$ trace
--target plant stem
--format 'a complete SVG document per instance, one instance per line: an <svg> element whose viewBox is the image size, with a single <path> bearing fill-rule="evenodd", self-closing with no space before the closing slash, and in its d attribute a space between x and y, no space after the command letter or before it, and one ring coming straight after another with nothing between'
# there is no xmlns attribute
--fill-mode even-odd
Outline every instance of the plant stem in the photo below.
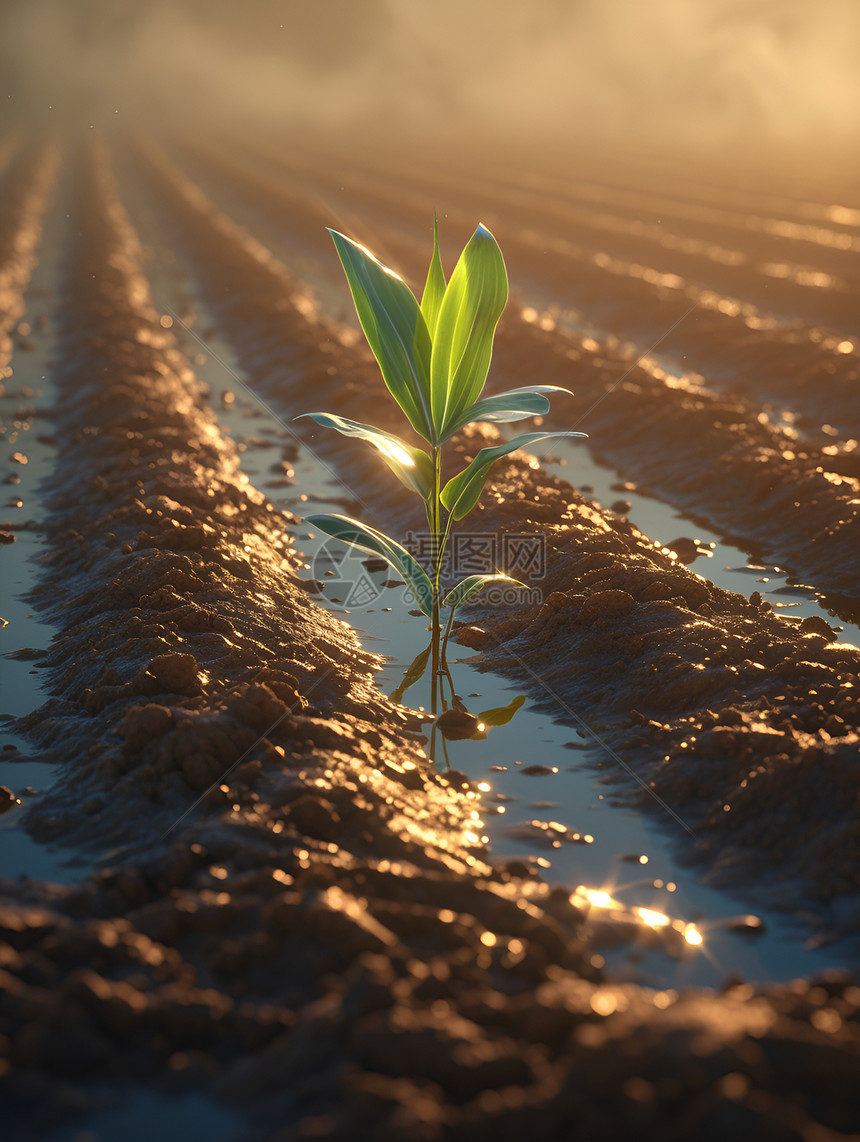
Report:
<svg viewBox="0 0 860 1142"><path fill-rule="evenodd" d="M450 672L448 671L447 656L447 648L453 622L454 614L456 608L451 607L441 647L441 660L442 668L448 672L450 677Z"/></svg>
<svg viewBox="0 0 860 1142"><path fill-rule="evenodd" d="M456 708L456 694L452 677L443 652L441 661L440 672L443 677L447 678L451 693L451 699L452 707ZM444 687L442 687L443 703L444 705Z"/></svg>
<svg viewBox="0 0 860 1142"><path fill-rule="evenodd" d="M436 717L438 710L437 692L438 688L440 654L440 623L438 599L434 599L432 621L432 678L431 713Z"/></svg>
<svg viewBox="0 0 860 1142"><path fill-rule="evenodd" d="M440 495L441 481L442 445L434 447L434 483L430 519L432 535L431 547L433 554L432 579L433 587L433 610L431 622L432 638L432 676L431 711L435 717L438 712L438 699L443 695L443 676L447 674L453 697L454 689L446 659L446 649L452 625L454 609L450 613L443 639L441 627L440 602L441 598L440 583L443 558L454 520L453 514L449 513L443 531L441 516L442 508Z"/></svg>
<svg viewBox="0 0 860 1142"><path fill-rule="evenodd" d="M433 489L431 550L434 562L433 595L431 626L432 636L431 697L431 711L435 718L438 711L437 691L439 687L440 639L440 626L439 579L442 553L439 548L440 536L440 519L441 509L440 498L441 448L437 445L434 449L434 484Z"/></svg>

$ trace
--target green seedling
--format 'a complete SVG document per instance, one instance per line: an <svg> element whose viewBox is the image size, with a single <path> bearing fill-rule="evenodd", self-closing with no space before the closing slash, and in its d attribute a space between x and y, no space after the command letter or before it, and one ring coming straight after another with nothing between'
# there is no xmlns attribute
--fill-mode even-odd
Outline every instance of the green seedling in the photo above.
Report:
<svg viewBox="0 0 860 1142"><path fill-rule="evenodd" d="M432 665L431 710L437 715L443 677L450 679L446 653L455 611L491 583L525 586L501 571L487 575L471 575L443 594L439 588L442 563L453 525L476 506L495 460L548 437L584 437L582 432L529 432L480 451L463 470L442 484L444 448L456 434L472 422L508 423L546 414L551 406L547 394L570 391L556 386L523 387L488 397L481 397L490 364L495 330L508 298L508 280L502 252L490 231L479 224L446 283L439 252L437 228L434 221L434 248L420 304L402 278L377 260L368 249L336 231L330 230L349 285L359 320L389 390L423 445L419 447L371 426L321 411L304 414L320 424L370 444L405 487L423 500L431 536L432 563L427 569L401 544L368 525L342 515L316 514L306 517L308 523L332 537L385 560L408 585L417 606L430 621L431 644L418 655L395 695L397 699ZM443 633L442 610L449 610ZM500 717L508 710L486 712ZM451 683L452 701L458 706Z"/></svg>

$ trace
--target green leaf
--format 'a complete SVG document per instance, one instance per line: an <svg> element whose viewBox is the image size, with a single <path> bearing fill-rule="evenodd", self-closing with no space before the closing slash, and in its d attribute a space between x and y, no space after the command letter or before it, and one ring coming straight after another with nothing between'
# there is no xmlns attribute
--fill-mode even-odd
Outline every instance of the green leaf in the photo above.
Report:
<svg viewBox="0 0 860 1142"><path fill-rule="evenodd" d="M443 606L454 608L463 604L473 598L491 582L505 582L525 588L526 584L503 573L482 575L474 575L466 577L449 592L442 601Z"/></svg>
<svg viewBox="0 0 860 1142"><path fill-rule="evenodd" d="M587 437L584 433L569 431L562 432L538 432L521 434L497 446L481 449L468 467L454 477L446 484L441 493L441 502L456 520L463 518L477 503L492 465L497 460L509 453L542 439L553 437Z"/></svg>
<svg viewBox="0 0 860 1142"><path fill-rule="evenodd" d="M417 605L425 615L430 616L432 612L433 589L429 577L414 557L398 543L380 532L346 516L323 514L305 516L305 522L323 532L352 546L383 558L396 570L411 589Z"/></svg>
<svg viewBox="0 0 860 1142"><path fill-rule="evenodd" d="M486 726L499 726L509 723L515 714L525 702L525 695L519 695L512 700L507 706L494 708L480 713L477 716L482 723Z"/></svg>
<svg viewBox="0 0 860 1142"><path fill-rule="evenodd" d="M398 703L402 702L404 692L422 678L425 672L432 648L432 642L417 655L407 670L401 682L391 696L393 702Z"/></svg>
<svg viewBox="0 0 860 1142"><path fill-rule="evenodd" d="M429 268L420 307L432 342L435 333L439 312L446 287L446 283L439 252L437 220L434 212L434 249Z"/></svg>
<svg viewBox="0 0 860 1142"><path fill-rule="evenodd" d="M373 445L383 460L407 488L416 492L425 500L432 495L434 475L433 461L427 453L410 445L393 435L353 420L332 414L315 412L302 414L294 419L309 417L322 426L333 428L344 435L364 440Z"/></svg>
<svg viewBox="0 0 860 1142"><path fill-rule="evenodd" d="M452 274L441 303L433 338L430 374L432 417L439 437L444 438L449 424L477 399L485 382L491 358L494 332L507 300L508 286L504 260L494 236L480 224L464 249Z"/></svg>
<svg viewBox="0 0 860 1142"><path fill-rule="evenodd" d="M380 262L364 247L336 231L329 230L347 278L361 326L382 372L386 385L417 432L433 443L434 435L430 398L430 376L431 342L425 321L416 299L402 278Z"/></svg>
<svg viewBox="0 0 860 1142"><path fill-rule="evenodd" d="M569 390L556 386L530 386L505 392L479 400L463 411L446 429L445 441L468 424L477 421L483 421L499 423L516 421L532 416L543 415L549 411L550 401L542 394L558 392L574 395Z"/></svg>

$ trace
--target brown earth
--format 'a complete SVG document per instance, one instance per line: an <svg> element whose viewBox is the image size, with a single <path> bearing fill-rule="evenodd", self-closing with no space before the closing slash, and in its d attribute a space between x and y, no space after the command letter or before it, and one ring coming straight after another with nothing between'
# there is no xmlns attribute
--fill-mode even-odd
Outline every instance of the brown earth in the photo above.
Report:
<svg viewBox="0 0 860 1142"><path fill-rule="evenodd" d="M633 938L626 929L600 933L564 890L551 890L524 865L497 866L468 836L480 799L457 774L447 779L426 762L417 718L373 688L373 662L350 630L309 598L292 536L296 524L249 484L191 369L151 304L136 235L120 205L104 151L78 156L69 249L57 307L60 398L51 413L63 453L49 490L51 549L33 598L62 629L45 657L54 698L20 725L65 773L27 818L34 835L69 842L103 867L73 888L6 881L0 913L0 1072L8 1138L30 1138L98 1102L105 1083L203 1091L241 1107L254 1138L406 1139L779 1138L827 1142L860 1131L857 1091L860 990L849 976L712 992L658 992L605 979L595 950L602 940ZM568 485L517 456L499 468L486 494L481 526L522 528L525 517L550 540L551 592L541 607L515 618L478 611L462 635L505 669L557 694L574 719L603 719L599 735L694 824L701 856L734 883L754 860L819 914L818 927L855 931L857 653L834 645L822 619L793 632L758 602L717 589L677 564L627 523L592 507ZM353 333L317 316L291 278L162 164L156 176L160 197L178 223L225 334L236 342L251 381L293 415L311 386L326 408L355 413L380 386ZM409 511L395 495L379 499L385 519L406 522ZM490 431L466 436L461 453L473 452Z"/></svg>
<svg viewBox="0 0 860 1142"><path fill-rule="evenodd" d="M487 531L540 531L548 542L544 604L522 615L486 616L487 633L462 636L484 651L487 664L503 668L545 702L588 730L619 755L697 834L690 856L707 861L714 882L742 887L755 899L749 871L764 861L781 883L762 890L768 903L815 913L822 931L858 929L857 768L857 680L860 652L836 641L824 619L810 619L797 630L783 622L755 592L750 600L715 587L660 550L627 521L593 508L568 484L521 457L509 457L494 468L476 518ZM368 395L382 387L370 355L352 334L323 319L281 264L263 258L253 244L191 184L157 157L161 191L182 220L182 239L200 267L199 283L258 392L285 414L295 411L311 386L314 406L366 420ZM360 470L367 500L394 531L418 524L397 490L362 448L345 449L339 437L317 434L313 445L333 464ZM850 515L835 541L840 567L856 561L856 517ZM485 425L464 434L458 461L499 438L495 430ZM682 414L666 419L680 448L691 422ZM392 404L375 401L373 422L397 431L397 421L385 419ZM834 513L846 499L824 480L833 493ZM814 519L821 506L810 500L809 515ZM801 520L797 535L809 535Z"/></svg>

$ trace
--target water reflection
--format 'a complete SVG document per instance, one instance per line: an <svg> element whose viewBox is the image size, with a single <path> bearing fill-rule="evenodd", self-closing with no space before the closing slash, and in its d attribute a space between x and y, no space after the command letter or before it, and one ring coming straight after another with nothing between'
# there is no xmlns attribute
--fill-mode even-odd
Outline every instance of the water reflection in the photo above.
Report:
<svg viewBox="0 0 860 1142"><path fill-rule="evenodd" d="M594 889L580 884L570 896L570 903L585 913L590 919L605 920L637 927L643 932L660 933L666 952L677 951L679 947L698 948L704 944L704 936L696 924L680 919L674 919L662 911L639 905L628 906L604 888Z"/></svg>
<svg viewBox="0 0 860 1142"><path fill-rule="evenodd" d="M450 768L447 741L485 740L491 728L508 724L525 702L525 695L517 695L507 704L475 713L468 710L462 697L456 692L446 654L447 640L444 644L436 677L431 677L431 709L435 704L437 694L442 710L433 720L429 750L431 761L437 761L437 738L443 749L446 765ZM424 678L431 666L432 639L416 656L404 673L404 677L392 694L394 703L402 703L405 692ZM446 681L448 686L448 697L445 690Z"/></svg>

